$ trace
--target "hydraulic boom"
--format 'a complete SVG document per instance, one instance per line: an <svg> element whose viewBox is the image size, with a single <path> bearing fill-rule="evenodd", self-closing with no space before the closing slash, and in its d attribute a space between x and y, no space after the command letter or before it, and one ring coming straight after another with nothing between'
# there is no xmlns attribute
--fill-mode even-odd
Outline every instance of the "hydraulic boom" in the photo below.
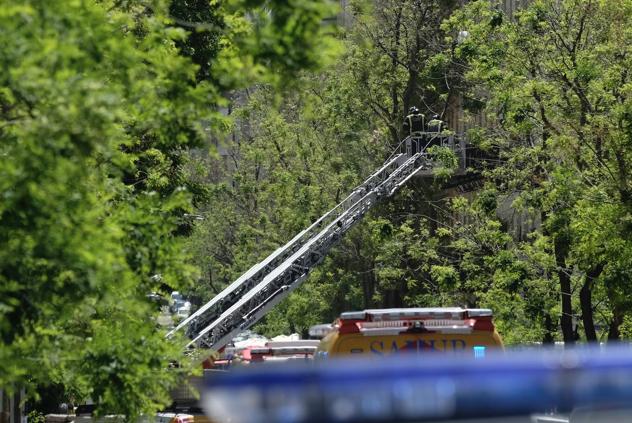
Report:
<svg viewBox="0 0 632 423"><path fill-rule="evenodd" d="M402 142L407 144L406 153L394 153L383 166L369 177L340 203L261 262L255 265L220 293L173 329L167 336L185 328L191 340L188 345L218 350L227 344L238 333L249 328L260 319L272 308L299 286L313 268L319 264L332 247L336 245L349 229L365 215L379 201L390 196L422 169L429 169L434 165L423 148L410 148L411 144L418 143L420 139L413 139L409 137ZM455 147L452 137L443 137L443 145Z"/></svg>

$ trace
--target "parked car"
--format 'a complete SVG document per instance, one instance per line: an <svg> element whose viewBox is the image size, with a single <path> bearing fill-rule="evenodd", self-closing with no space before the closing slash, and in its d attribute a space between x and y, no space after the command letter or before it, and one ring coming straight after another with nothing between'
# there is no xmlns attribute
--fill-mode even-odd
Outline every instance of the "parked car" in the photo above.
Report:
<svg viewBox="0 0 632 423"><path fill-rule="evenodd" d="M176 314L180 308L181 308L185 305L186 301L183 296L179 291L174 291L171 293L170 308L170 312Z"/></svg>
<svg viewBox="0 0 632 423"><path fill-rule="evenodd" d="M176 315L181 318L188 318L191 313L191 303L187 301L185 301L178 309L177 307Z"/></svg>

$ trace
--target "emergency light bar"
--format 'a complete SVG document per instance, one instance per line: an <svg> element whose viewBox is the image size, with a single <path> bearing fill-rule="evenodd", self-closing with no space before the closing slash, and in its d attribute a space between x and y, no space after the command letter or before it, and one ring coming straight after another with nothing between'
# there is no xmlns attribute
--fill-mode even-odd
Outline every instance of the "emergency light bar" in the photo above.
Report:
<svg viewBox="0 0 632 423"><path fill-rule="evenodd" d="M372 309L361 311L345 312L340 315L340 320L388 321L410 319L465 319L469 317L493 317L492 309L474 309L452 308L404 308L402 309Z"/></svg>
<svg viewBox="0 0 632 423"><path fill-rule="evenodd" d="M359 332L365 335L394 335L404 332L418 330L431 332L459 334L468 334L475 330L493 331L494 327L491 321L493 314L490 309L437 308L408 308L406 309L373 309L351 312L345 312L340 315L339 328L340 333L350 333Z"/></svg>
<svg viewBox="0 0 632 423"><path fill-rule="evenodd" d="M450 320L443 319L439 320L400 320L388 321L366 322L356 322L355 324L362 335L369 335L373 336L380 335L397 335L401 333L416 330L431 332L458 334L467 334L471 333L475 324L475 319L463 320Z"/></svg>

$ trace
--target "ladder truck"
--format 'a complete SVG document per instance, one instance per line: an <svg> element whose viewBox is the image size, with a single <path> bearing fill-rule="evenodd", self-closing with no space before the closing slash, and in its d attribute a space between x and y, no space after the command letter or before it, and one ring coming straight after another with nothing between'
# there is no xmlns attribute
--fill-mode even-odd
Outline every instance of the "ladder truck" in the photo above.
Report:
<svg viewBox="0 0 632 423"><path fill-rule="evenodd" d="M305 280L309 273L359 220L376 204L392 195L416 174L422 173L431 174L434 163L423 146L438 145L451 148L463 162L465 151L464 141L456 141L452 135L427 132L405 138L383 165L350 193L346 198L297 235L286 244L252 267L212 299L183 321L167 334L168 338L177 332L185 331L190 340L186 347L219 350L227 344L239 333L251 327L278 303L285 298Z"/></svg>

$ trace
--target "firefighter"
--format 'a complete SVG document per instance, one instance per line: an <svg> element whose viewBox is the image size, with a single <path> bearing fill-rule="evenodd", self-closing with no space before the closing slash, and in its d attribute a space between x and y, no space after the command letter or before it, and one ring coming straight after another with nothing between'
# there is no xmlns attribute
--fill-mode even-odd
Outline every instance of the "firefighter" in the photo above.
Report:
<svg viewBox="0 0 632 423"><path fill-rule="evenodd" d="M445 124L439 117L439 115L435 114L432 119L428 123L428 125L427 132L435 134L438 134L442 132L445 128L444 129Z"/></svg>
<svg viewBox="0 0 632 423"><path fill-rule="evenodd" d="M420 135L424 131L425 121L425 116L419 112L418 108L414 106L409 109L409 113L406 117L403 124L404 131L407 136L409 135L411 136Z"/></svg>
<svg viewBox="0 0 632 423"><path fill-rule="evenodd" d="M410 137L409 143L411 148L409 153L414 154L420 150L425 126L425 116L419 112L418 108L413 106L409 109L409 113L404 120L403 126L405 134Z"/></svg>
<svg viewBox="0 0 632 423"><path fill-rule="evenodd" d="M439 115L435 114L432 119L428 122L427 131L429 139L426 145L426 149L435 146L441 146L441 133L445 128L445 123L439 117Z"/></svg>

